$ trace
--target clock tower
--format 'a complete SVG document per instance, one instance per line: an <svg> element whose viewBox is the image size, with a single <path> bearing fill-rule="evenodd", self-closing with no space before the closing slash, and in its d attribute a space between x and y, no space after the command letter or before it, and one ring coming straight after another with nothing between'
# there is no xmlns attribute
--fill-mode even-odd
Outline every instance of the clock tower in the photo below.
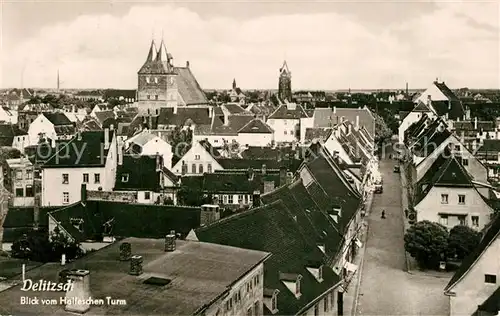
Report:
<svg viewBox="0 0 500 316"><path fill-rule="evenodd" d="M288 68L287 63L288 62L284 61L283 65L280 69L279 83L278 90L278 97L281 101L282 102L287 102L285 101L291 102L292 100L291 79L291 73Z"/></svg>

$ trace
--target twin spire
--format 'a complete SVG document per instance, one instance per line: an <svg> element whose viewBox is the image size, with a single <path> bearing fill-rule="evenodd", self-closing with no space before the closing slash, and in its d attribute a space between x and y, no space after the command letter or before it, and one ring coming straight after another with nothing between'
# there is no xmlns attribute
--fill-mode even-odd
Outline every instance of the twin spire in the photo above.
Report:
<svg viewBox="0 0 500 316"><path fill-rule="evenodd" d="M164 62L168 62L171 58L168 53L163 38L162 40L159 49L156 48L156 45L154 40L152 40L150 48L147 59L147 62L157 61Z"/></svg>

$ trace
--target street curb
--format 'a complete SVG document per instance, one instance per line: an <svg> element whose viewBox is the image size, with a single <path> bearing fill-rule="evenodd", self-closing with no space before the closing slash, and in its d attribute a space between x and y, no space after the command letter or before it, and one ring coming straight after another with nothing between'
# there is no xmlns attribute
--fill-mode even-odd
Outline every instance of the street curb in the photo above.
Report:
<svg viewBox="0 0 500 316"><path fill-rule="evenodd" d="M351 309L351 316L356 316L357 314L357 309L359 301L359 293L362 277L363 268L365 255L367 247L368 234L369 230L369 226L367 221L362 221L366 223L366 227L364 239L363 241L364 247L361 258L360 264L358 268L359 273L358 274L358 279L356 284L353 305ZM373 202L374 193L373 192L369 193L371 194L370 202L368 206L368 211L364 213L366 214L365 219L371 212L371 210Z"/></svg>
<svg viewBox="0 0 500 316"><path fill-rule="evenodd" d="M403 167L400 173L400 180L402 189L401 193L401 197L402 201L406 198L407 193L406 186L406 181L403 182L403 178L406 177L406 173ZM406 268L405 271L406 272L413 275L413 274L410 268L411 267L410 260L408 252L404 249L405 261ZM406 231L405 224L406 226L406 218L404 213L404 209L403 205L401 205L402 207L401 212L402 210L402 222L403 236L405 235Z"/></svg>

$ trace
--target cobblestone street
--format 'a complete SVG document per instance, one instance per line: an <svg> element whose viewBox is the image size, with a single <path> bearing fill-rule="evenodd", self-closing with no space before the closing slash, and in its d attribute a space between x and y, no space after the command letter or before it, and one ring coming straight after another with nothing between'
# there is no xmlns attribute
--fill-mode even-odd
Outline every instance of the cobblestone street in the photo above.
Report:
<svg viewBox="0 0 500 316"><path fill-rule="evenodd" d="M387 159L380 161L380 170L384 177L384 193L374 195L371 213L367 216L367 222L369 226L364 263L361 273L361 281L355 315L448 315L448 301L442 292L449 279L416 274L410 274L406 272L406 265L403 236L403 229L402 190L399 174L393 172L394 160ZM382 209L386 214L386 219L381 218Z"/></svg>

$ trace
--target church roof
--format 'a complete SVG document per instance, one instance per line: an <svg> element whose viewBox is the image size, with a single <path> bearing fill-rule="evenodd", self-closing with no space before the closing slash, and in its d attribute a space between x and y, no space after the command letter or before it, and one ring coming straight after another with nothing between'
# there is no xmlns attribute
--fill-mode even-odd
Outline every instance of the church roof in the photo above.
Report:
<svg viewBox="0 0 500 316"><path fill-rule="evenodd" d="M166 74L175 72L170 63L171 57L168 53L165 46L164 42L162 41L158 50L156 50L156 46L153 40L151 44L149 51L148 56L145 62L138 72L140 74Z"/></svg>
<svg viewBox="0 0 500 316"><path fill-rule="evenodd" d="M186 105L203 105L208 104L208 100L205 94L192 72L189 67L174 67L174 73L178 74L177 79L177 84L179 93L183 100Z"/></svg>

